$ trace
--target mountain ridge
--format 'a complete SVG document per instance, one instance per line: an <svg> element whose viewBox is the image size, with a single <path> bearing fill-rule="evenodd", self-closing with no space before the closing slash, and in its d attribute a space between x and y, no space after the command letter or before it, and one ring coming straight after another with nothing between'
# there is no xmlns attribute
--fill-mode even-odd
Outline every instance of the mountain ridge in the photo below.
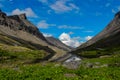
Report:
<svg viewBox="0 0 120 80"><path fill-rule="evenodd" d="M110 48L111 49L116 47L117 45L119 48L120 44L120 40L119 42L120 37L119 32L120 34L120 12L119 12L117 13L116 13L113 20L99 33L94 37L88 41L83 44L73 51L73 53L79 53L79 55L82 51L91 50L102 49L106 49Z"/></svg>

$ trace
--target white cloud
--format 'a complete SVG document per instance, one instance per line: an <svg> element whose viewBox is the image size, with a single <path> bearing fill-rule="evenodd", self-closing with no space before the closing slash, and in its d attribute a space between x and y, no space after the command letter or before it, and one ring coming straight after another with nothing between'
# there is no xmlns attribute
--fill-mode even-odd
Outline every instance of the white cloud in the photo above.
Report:
<svg viewBox="0 0 120 80"><path fill-rule="evenodd" d="M63 25L58 26L59 29L83 29L83 27L73 26Z"/></svg>
<svg viewBox="0 0 120 80"><path fill-rule="evenodd" d="M47 12L48 14L52 14L50 13L53 11L49 10Z"/></svg>
<svg viewBox="0 0 120 80"><path fill-rule="evenodd" d="M43 33L43 36L46 37L52 37L53 35L49 33Z"/></svg>
<svg viewBox="0 0 120 80"><path fill-rule="evenodd" d="M120 6L115 7L117 8L112 9L112 13L114 13L114 14L118 12L119 10L120 12Z"/></svg>
<svg viewBox="0 0 120 80"><path fill-rule="evenodd" d="M47 5L47 6L51 8L51 10L55 11L57 13L61 13L70 11L74 10L78 13L80 9L79 10L79 6L78 8L74 3L73 5L72 0L57 0L54 2L46 0L37 0L41 2L42 2L42 3Z"/></svg>
<svg viewBox="0 0 120 80"><path fill-rule="evenodd" d="M71 35L72 34L74 34L74 32L70 31L72 32L67 33Z"/></svg>
<svg viewBox="0 0 120 80"><path fill-rule="evenodd" d="M86 42L87 41L91 39L92 39L93 36L88 36L86 37L85 38Z"/></svg>
<svg viewBox="0 0 120 80"><path fill-rule="evenodd" d="M71 38L70 34L66 33L62 33L59 37L59 40L63 42L63 43L67 45L75 48L76 47L80 46L81 43L79 41L80 37L75 37Z"/></svg>
<svg viewBox="0 0 120 80"><path fill-rule="evenodd" d="M79 6L78 8L75 4L71 3L69 4L72 9L74 9L79 10Z"/></svg>
<svg viewBox="0 0 120 80"><path fill-rule="evenodd" d="M59 0L54 3L55 4L50 5L50 8L56 12L57 13L66 12L74 10L77 10L78 12L79 8L80 7L78 7L74 4L73 3L69 3L69 1L67 0ZM70 4L67 4L68 3Z"/></svg>
<svg viewBox="0 0 120 80"><path fill-rule="evenodd" d="M51 26L57 26L54 24L49 24L45 21L47 20L44 20L40 21L37 25L38 28L46 29L50 27Z"/></svg>
<svg viewBox="0 0 120 80"><path fill-rule="evenodd" d="M120 6L117 7L118 11L120 11Z"/></svg>
<svg viewBox="0 0 120 80"><path fill-rule="evenodd" d="M17 9L13 10L12 13L14 15L18 15L24 13L28 16L26 17L37 17L37 16L33 11L31 8L27 8L23 10Z"/></svg>
<svg viewBox="0 0 120 80"><path fill-rule="evenodd" d="M82 32L90 33L95 32L91 30L87 30Z"/></svg>
<svg viewBox="0 0 120 80"><path fill-rule="evenodd" d="M107 7L108 7L112 4L108 3L104 6Z"/></svg>
<svg viewBox="0 0 120 80"><path fill-rule="evenodd" d="M112 13L116 14L115 13L117 12L113 9L112 8Z"/></svg>

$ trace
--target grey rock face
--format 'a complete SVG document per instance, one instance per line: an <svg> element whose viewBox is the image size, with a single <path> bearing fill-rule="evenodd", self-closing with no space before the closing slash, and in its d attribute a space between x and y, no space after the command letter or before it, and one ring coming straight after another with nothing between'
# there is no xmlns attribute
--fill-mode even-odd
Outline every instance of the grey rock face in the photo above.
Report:
<svg viewBox="0 0 120 80"><path fill-rule="evenodd" d="M45 41L47 40L43 37L42 33L40 33L37 27L33 25L29 20L28 22L26 15L24 14L9 16L7 16L4 12L0 11L0 25L2 25L6 27L8 27L13 30L16 31L20 31L21 30L29 33L36 36Z"/></svg>

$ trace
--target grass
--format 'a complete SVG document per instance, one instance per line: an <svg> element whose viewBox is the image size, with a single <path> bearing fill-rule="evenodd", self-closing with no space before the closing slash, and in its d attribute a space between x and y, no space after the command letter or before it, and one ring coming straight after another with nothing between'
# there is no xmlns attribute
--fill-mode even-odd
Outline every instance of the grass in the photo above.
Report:
<svg viewBox="0 0 120 80"><path fill-rule="evenodd" d="M99 49L85 50L78 52L77 54L82 57L87 58L95 58L106 55L114 55L116 53L120 53L120 47L115 47L113 48L104 48L99 50Z"/></svg>
<svg viewBox="0 0 120 80"><path fill-rule="evenodd" d="M47 56L48 53L43 50L32 50L28 48L17 46L9 46L4 44L0 44L0 63L16 63L14 62L21 63L26 63L33 62L38 59L42 59L46 56Z"/></svg>
<svg viewBox="0 0 120 80"><path fill-rule="evenodd" d="M36 63L33 63L37 60L39 60L45 57L47 53L48 52L46 52L42 50L32 50L28 48L16 46L10 46L2 44L0 44L0 79L3 80L119 80L120 78L120 56L119 52L120 53L119 49L115 49L115 53L106 57L98 58L84 58L81 63L81 64L78 69L72 70L73 69L68 69L62 66L61 63L53 63L45 61ZM94 55L97 52L95 51L90 51L90 53ZM93 67L87 67L88 63L93 65L91 66ZM100 67L103 65L107 64L107 66ZM99 67L94 67L97 66Z"/></svg>
<svg viewBox="0 0 120 80"><path fill-rule="evenodd" d="M0 79L5 80L9 80L7 79L12 80L89 80L87 79L92 80L119 80L120 78L120 67L113 67L97 68L98 69L94 68L85 68L81 66L79 69L75 70L70 70L65 68L61 66L55 66L55 64L53 63L46 63L46 65L40 64L24 65L24 66L22 65L15 67L8 68L10 67L5 68L1 68L0 71ZM70 74L74 76L65 76L65 74Z"/></svg>
<svg viewBox="0 0 120 80"><path fill-rule="evenodd" d="M115 54L109 57L103 58L101 58L84 59L83 60L79 68L75 70L64 68L66 67L62 67L60 63L43 62L35 64L14 64L10 65L6 64L9 66L3 66L2 63L0 64L2 65L0 71L0 79L5 80L89 80L87 79L92 80L119 80L120 78L120 63L119 65L120 61L120 54ZM106 67L93 68L87 67L86 66L87 63L91 63L95 65L93 66L96 66L96 64L94 63L99 62L99 65L97 65L98 66L105 64L110 65ZM116 64L119 64L117 67Z"/></svg>

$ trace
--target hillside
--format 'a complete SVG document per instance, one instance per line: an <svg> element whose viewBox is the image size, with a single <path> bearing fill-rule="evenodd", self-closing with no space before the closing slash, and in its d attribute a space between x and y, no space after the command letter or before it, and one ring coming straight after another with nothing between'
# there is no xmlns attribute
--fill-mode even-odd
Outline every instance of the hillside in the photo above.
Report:
<svg viewBox="0 0 120 80"><path fill-rule="evenodd" d="M57 47L66 51L71 51L72 49L72 47L70 47L61 42L60 40L53 37L46 37L46 40L53 45L55 45Z"/></svg>
<svg viewBox="0 0 120 80"><path fill-rule="evenodd" d="M21 46L26 47L31 49L44 50L52 54L52 57L54 53L55 55L55 53L59 55L67 53L65 52L69 50L65 50L61 47L62 48L56 47L56 45L49 43L43 35L36 26L31 23L27 18L25 14L16 15L8 16L4 12L0 11L0 43L10 45L17 46Z"/></svg>
<svg viewBox="0 0 120 80"><path fill-rule="evenodd" d="M106 28L90 40L83 44L74 51L72 52L75 53L79 53L81 55L84 53L81 52L87 51L88 51L89 54L89 51L92 51L97 54L98 52L98 55L102 53L102 51L104 55L105 54L107 53L108 55L108 52L111 54L115 52L115 50L119 50L120 48L120 43L119 38L120 40L120 34L119 36L120 32L120 12L118 12L117 14L116 12L114 19L108 24ZM84 54L86 53L88 52L85 52Z"/></svg>

